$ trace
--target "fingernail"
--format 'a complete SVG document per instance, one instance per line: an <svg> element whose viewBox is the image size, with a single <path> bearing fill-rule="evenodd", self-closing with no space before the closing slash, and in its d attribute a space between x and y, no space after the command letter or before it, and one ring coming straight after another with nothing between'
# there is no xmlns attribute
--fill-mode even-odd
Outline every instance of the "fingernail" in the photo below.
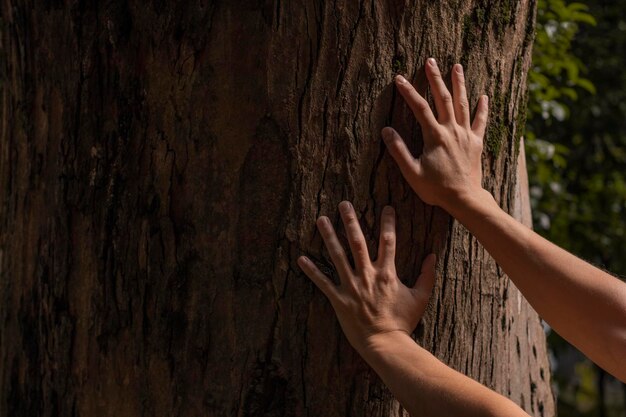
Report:
<svg viewBox="0 0 626 417"><path fill-rule="evenodd" d="M403 84L407 82L407 81L403 76L398 74L397 76L396 74L395 81L399 84Z"/></svg>
<svg viewBox="0 0 626 417"><path fill-rule="evenodd" d="M309 261L308 257L304 256L302 256L298 259L303 263L309 263Z"/></svg>
<svg viewBox="0 0 626 417"><path fill-rule="evenodd" d="M341 201L339 205L339 209L344 212L349 210L352 206L350 202L346 201Z"/></svg>
<svg viewBox="0 0 626 417"><path fill-rule="evenodd" d="M386 214L392 214L394 210L392 206L387 205L383 208L383 212Z"/></svg>
<svg viewBox="0 0 626 417"><path fill-rule="evenodd" d="M434 58L428 58L428 64L432 66L432 67L436 67L436 62Z"/></svg>
<svg viewBox="0 0 626 417"><path fill-rule="evenodd" d="M385 127L382 131L383 140L387 141L391 139L393 134L391 128Z"/></svg>
<svg viewBox="0 0 626 417"><path fill-rule="evenodd" d="M483 95L483 97L484 105L487 106L489 101L489 99L487 95Z"/></svg>
<svg viewBox="0 0 626 417"><path fill-rule="evenodd" d="M455 69L458 74L463 74L463 68L461 64L456 64Z"/></svg>

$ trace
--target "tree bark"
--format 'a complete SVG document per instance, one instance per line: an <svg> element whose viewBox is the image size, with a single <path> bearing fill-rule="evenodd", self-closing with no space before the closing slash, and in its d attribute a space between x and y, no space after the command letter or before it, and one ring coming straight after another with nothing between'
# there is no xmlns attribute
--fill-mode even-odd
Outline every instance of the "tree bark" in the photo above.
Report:
<svg viewBox="0 0 626 417"><path fill-rule="evenodd" d="M408 187L380 141L380 129L389 123L398 129L417 155L421 149L420 128L392 85L392 75L401 71L425 93L424 60L433 55L446 72L455 61L465 65L472 105L483 92L490 96L491 110L484 159L485 185L507 211L515 212L517 151L524 122L526 81L534 28L535 0L416 1L187 1L2 1L0 66L2 109L0 137L0 416L399 416L404 412L343 336L328 302L295 265L299 254L309 253L331 272L331 264L313 222L323 213L338 221L336 204L344 198L353 201L371 245L375 249L380 209L389 203L399 212L398 271L406 283L413 283L424 255L434 250L439 256L438 279L428 312L417 332L417 340L447 364L513 399L533 416L554 415L544 336L539 318L478 242L442 210L423 204Z"/></svg>

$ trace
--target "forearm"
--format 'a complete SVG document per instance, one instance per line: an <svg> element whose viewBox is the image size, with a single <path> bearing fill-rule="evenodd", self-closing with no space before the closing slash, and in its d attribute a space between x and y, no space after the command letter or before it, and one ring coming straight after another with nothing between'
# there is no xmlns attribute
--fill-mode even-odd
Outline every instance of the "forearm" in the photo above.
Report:
<svg viewBox="0 0 626 417"><path fill-rule="evenodd" d="M428 352L415 343L405 332L392 332L377 336L369 341L366 347L359 349L360 353L386 384L398 400L411 415L424 417L433 416L528 416L511 401L445 365Z"/></svg>
<svg viewBox="0 0 626 417"><path fill-rule="evenodd" d="M449 211L456 218L477 238L503 269L542 317L562 336L576 346L595 362L620 379L626 380L626 364L622 361L626 351L626 284L551 243L517 221L500 209L489 193L483 190L483 194L473 196Z"/></svg>

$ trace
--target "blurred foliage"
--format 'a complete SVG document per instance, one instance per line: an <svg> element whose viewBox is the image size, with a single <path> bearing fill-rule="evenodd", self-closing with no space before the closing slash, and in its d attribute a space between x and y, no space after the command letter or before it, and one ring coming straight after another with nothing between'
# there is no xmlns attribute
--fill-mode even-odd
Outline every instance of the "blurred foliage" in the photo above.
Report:
<svg viewBox="0 0 626 417"><path fill-rule="evenodd" d="M533 53L533 64L529 77L529 103L526 139L531 197L535 229L550 240L590 262L622 276L626 275L626 257L623 252L626 242L626 71L626 0L602 1L598 0L570 3L564 0L539 0L538 5L537 30ZM626 387L599 369L552 331L548 339L555 366L554 378L560 416L626 416Z"/></svg>
<svg viewBox="0 0 626 417"><path fill-rule="evenodd" d="M538 4L536 32L533 55L533 71L530 72L528 81L532 99L529 103L529 115L533 118L536 114L544 120L555 119L562 122L568 114L568 107L563 103L563 99L578 100L578 89L583 89L591 93L595 93L595 87L591 81L581 76L581 72L586 71L582 61L571 52L571 44L581 23L595 25L596 21L592 15L587 12L587 6L581 3L567 3L563 0L540 0Z"/></svg>

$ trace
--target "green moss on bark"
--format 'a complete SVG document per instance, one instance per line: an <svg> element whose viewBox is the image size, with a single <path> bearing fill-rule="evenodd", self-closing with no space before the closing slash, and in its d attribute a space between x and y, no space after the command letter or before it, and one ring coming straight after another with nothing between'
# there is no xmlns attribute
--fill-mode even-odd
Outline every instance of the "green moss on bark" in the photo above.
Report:
<svg viewBox="0 0 626 417"><path fill-rule="evenodd" d="M490 115L491 121L488 127L485 139L485 146L488 152L494 156L497 156L501 150L502 144L511 134L511 127L508 122L508 104L511 100L510 93L502 94L499 92L501 88L497 88L496 91L490 99Z"/></svg>

